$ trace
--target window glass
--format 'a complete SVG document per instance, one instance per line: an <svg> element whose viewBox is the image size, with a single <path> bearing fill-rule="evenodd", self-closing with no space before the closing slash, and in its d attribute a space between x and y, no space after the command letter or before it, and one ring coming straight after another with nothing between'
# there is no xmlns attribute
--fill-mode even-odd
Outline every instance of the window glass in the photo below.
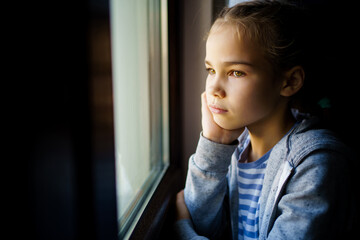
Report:
<svg viewBox="0 0 360 240"><path fill-rule="evenodd" d="M113 87L115 131L117 203L120 232L120 236L123 237L130 233L151 195L161 178L168 165L168 106L167 71L168 67L167 60L167 17L165 1L157 0L137 0L133 1L117 0L111 0L111 28Z"/></svg>

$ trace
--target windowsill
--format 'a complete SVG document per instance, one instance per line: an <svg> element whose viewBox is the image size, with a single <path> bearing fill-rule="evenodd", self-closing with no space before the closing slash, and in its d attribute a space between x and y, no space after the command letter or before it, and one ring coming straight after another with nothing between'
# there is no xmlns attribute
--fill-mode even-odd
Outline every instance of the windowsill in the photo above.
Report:
<svg viewBox="0 0 360 240"><path fill-rule="evenodd" d="M172 230L172 225L174 222L174 212L172 208L175 198L176 193L181 189L182 183L178 180L181 179L181 170L173 167L169 167L160 182L154 193L146 206L129 239L165 239L164 236L172 236L168 234L170 234Z"/></svg>

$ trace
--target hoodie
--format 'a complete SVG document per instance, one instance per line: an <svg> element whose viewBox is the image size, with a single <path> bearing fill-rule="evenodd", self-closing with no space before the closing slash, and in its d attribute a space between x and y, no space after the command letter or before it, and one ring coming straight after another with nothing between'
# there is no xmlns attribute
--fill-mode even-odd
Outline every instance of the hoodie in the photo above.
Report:
<svg viewBox="0 0 360 240"><path fill-rule="evenodd" d="M353 208L354 204L352 196L352 183L349 177L349 163L353 158L349 150L331 131L320 128L318 118L297 114L298 124L273 147L269 157L260 198L259 221L259 239L344 239L351 226ZM243 147L249 133L245 130L234 145L225 145L213 142L201 136L195 154L190 157L189 166L184 194L186 204L192 219L179 220L175 225L176 231L180 239L225 239L225 235L233 239L238 239L238 211L239 199L237 179L237 163Z"/></svg>

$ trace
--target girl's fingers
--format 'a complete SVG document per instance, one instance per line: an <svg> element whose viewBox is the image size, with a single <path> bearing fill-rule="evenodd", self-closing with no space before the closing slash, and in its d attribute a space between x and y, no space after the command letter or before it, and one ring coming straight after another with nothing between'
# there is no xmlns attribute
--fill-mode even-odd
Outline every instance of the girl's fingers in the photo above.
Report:
<svg viewBox="0 0 360 240"><path fill-rule="evenodd" d="M204 113L207 114L205 113L209 114L210 112L207 105L206 92L203 92L201 96L202 110L203 115Z"/></svg>

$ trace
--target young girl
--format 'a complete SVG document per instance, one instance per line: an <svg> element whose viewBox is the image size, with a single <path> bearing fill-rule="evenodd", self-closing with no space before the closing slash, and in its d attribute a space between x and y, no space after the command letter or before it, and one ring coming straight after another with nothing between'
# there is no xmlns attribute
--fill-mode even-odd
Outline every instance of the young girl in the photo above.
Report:
<svg viewBox="0 0 360 240"><path fill-rule="evenodd" d="M318 118L303 114L296 110L292 109L294 101L303 87L305 78L303 49L304 45L302 10L294 6L275 1L250 1L224 10L212 26L207 39L205 64L208 72L205 91L202 95L202 131L196 152L190 159L185 189L177 195L178 220L176 227L180 239L224 239L228 237L234 239L342 239L346 237L350 208L346 165L349 158L347 149L331 132L320 127Z"/></svg>

